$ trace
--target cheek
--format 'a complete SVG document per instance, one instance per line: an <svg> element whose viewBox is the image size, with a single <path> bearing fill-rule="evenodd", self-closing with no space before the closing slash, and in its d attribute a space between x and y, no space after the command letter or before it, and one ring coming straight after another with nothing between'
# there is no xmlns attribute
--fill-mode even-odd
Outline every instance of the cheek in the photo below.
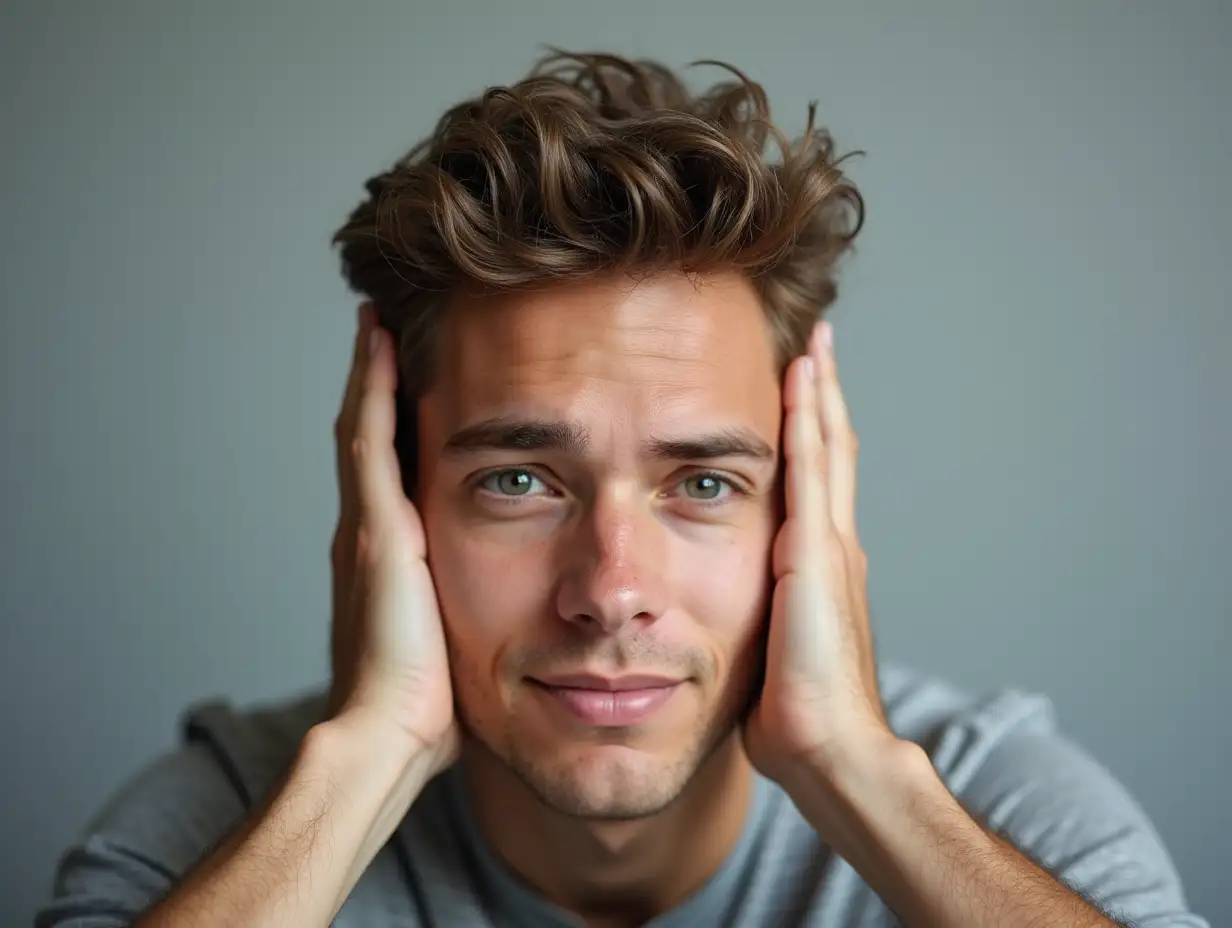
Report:
<svg viewBox="0 0 1232 928"><path fill-rule="evenodd" d="M544 592L550 585L541 568L546 559L539 557L533 545L519 548L493 544L455 520L447 518L433 518L430 510L425 519L428 542L428 558L450 647L459 659L478 672L485 672L480 668L495 668L503 654L529 634L544 614Z"/></svg>
<svg viewBox="0 0 1232 928"><path fill-rule="evenodd" d="M717 644L733 658L731 652L741 650L763 631L772 589L770 558L772 531L770 520L766 519L763 524L718 543L691 547L672 561L679 566L676 586L684 608Z"/></svg>

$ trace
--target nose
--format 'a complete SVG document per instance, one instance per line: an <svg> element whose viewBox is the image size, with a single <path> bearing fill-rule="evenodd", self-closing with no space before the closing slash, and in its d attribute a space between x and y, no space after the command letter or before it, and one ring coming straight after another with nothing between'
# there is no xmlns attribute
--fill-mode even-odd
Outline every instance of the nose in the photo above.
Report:
<svg viewBox="0 0 1232 928"><path fill-rule="evenodd" d="M563 539L562 570L557 598L557 607L561 618L578 626L608 634L617 634L634 623L647 624L659 619L666 606L664 528L647 503L629 498L622 498L618 490L605 490L597 495L573 532Z"/></svg>

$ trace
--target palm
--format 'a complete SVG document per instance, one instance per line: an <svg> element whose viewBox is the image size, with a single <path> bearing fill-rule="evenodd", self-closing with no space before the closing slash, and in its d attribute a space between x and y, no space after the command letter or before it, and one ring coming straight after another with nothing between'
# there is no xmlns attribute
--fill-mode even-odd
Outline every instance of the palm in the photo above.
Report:
<svg viewBox="0 0 1232 928"><path fill-rule="evenodd" d="M850 732L875 732L886 728L878 691L867 604L867 560L856 536L854 515L856 442L840 392L832 354L814 337L809 356L817 378L810 377L806 361L796 361L790 369L784 391L785 416L783 438L785 461L786 519L776 539L773 557L774 586L762 696L746 727L745 738L751 760L773 777L800 758L827 754L836 743L847 741Z"/></svg>
<svg viewBox="0 0 1232 928"><path fill-rule="evenodd" d="M777 758L786 758L807 752L811 747L819 720L823 714L824 688L817 685L820 668L824 679L824 664L834 649L821 640L825 623L821 621L797 622L797 617L811 609L817 600L816 579L791 565L792 552L798 547L791 540L796 527L789 521L781 528L775 544L775 580L766 650L765 681L760 699L745 729L746 748L753 763L774 777ZM772 744L774 757L767 749Z"/></svg>
<svg viewBox="0 0 1232 928"><path fill-rule="evenodd" d="M391 344L383 332L373 354L364 350L373 319L361 326L354 367L336 429L341 507L332 550L332 712L337 713L351 706L374 711L420 743L450 755L456 747L452 693L445 640L436 593L426 559L426 542L422 519L402 489L393 441L396 374Z"/></svg>

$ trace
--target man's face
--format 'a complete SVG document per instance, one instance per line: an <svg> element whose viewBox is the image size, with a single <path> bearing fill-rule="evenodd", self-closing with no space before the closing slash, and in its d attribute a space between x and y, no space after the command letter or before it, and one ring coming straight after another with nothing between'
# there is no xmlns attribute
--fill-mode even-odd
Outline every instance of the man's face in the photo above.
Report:
<svg viewBox="0 0 1232 928"><path fill-rule="evenodd" d="M714 748L733 732L757 675L770 583L770 550L778 519L779 377L768 326L754 289L738 275L712 276L701 283L676 274L635 282L624 275L483 299L459 295L446 310L431 390L420 402L420 500L430 561L446 628L456 701L464 727L549 805L569 815L601 820L651 815L673 800Z"/></svg>

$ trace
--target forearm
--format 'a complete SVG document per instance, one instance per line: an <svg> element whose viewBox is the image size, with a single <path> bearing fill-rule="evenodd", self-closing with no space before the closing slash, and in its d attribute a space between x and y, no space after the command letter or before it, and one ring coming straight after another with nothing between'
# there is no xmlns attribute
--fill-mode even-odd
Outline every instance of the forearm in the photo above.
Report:
<svg viewBox="0 0 1232 928"><path fill-rule="evenodd" d="M327 926L377 852L383 846L431 774L429 757L363 726L328 721L312 729L305 738L290 771L268 802L138 923L139 928L191 928L239 923L256 928Z"/></svg>
<svg viewBox="0 0 1232 928"><path fill-rule="evenodd" d="M1071 928L1115 928L1115 924L1005 842L984 830L957 802L935 772L926 754L916 744L894 742L845 763L841 769L801 772L788 789L804 815L909 928L1039 928L1044 925Z"/></svg>

